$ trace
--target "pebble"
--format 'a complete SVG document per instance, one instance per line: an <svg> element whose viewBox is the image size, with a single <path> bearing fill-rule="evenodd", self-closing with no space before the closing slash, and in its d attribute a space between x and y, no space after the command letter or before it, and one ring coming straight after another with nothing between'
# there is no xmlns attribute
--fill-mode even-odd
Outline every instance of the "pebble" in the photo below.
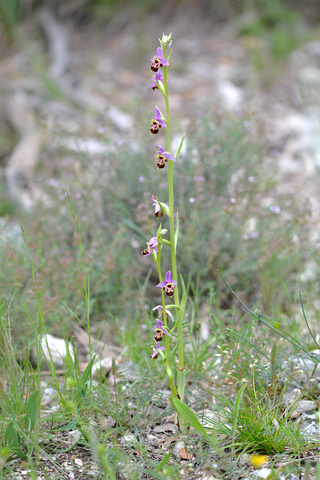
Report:
<svg viewBox="0 0 320 480"><path fill-rule="evenodd" d="M147 440L150 445L157 445L157 444L159 440L156 436L150 434L147 436Z"/></svg>
<svg viewBox="0 0 320 480"><path fill-rule="evenodd" d="M175 445L173 449L173 455L180 458L179 455L180 450L185 447L185 443L182 441L178 441Z"/></svg>
<svg viewBox="0 0 320 480"><path fill-rule="evenodd" d="M81 436L81 432L78 430L72 430L68 433L67 442L71 443L75 443L79 440Z"/></svg>
<svg viewBox="0 0 320 480"><path fill-rule="evenodd" d="M300 424L300 430L302 435L307 439L313 441L319 441L320 434L319 425L315 423L305 422L304 422Z"/></svg>
<svg viewBox="0 0 320 480"><path fill-rule="evenodd" d="M313 412L317 408L313 401L307 400L301 400L298 404L292 415L293 416L298 413L302 413Z"/></svg>
<svg viewBox="0 0 320 480"><path fill-rule="evenodd" d="M74 355L73 348L70 342L68 345L68 350L66 347L66 343L64 339L56 337L50 334L47 334L46 337L42 337L41 342L41 347L43 352L42 357L42 365L47 369L47 362L51 362L51 358L53 363L56 368L62 368L64 364L64 358L69 352L73 358ZM32 357L34 364L37 364L39 360L37 356L37 351L35 346L32 351ZM50 354L52 355L50 359Z"/></svg>
<svg viewBox="0 0 320 480"><path fill-rule="evenodd" d="M123 445L127 444L128 443L134 443L136 442L136 438L135 435L129 432L122 436L122 438L120 440L120 444Z"/></svg>

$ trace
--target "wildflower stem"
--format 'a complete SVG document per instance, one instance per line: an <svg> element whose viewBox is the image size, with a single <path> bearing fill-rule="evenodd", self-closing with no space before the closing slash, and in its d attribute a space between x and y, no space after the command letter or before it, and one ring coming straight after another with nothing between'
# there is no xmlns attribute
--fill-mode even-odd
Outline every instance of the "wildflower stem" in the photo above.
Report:
<svg viewBox="0 0 320 480"><path fill-rule="evenodd" d="M176 260L175 228L174 215L174 201L173 178L173 161L169 160L168 163L168 186L169 200L170 222L170 232L171 254L172 278L177 282L178 282L178 278ZM166 65L163 69L165 94L166 114L167 129L166 127L167 145L167 151L171 153L170 130L170 116L168 92L167 71ZM179 363L178 367L179 371L179 379L184 370L184 354L183 343L182 320L177 327L177 341L179 342L178 349L178 355ZM177 306L180 306L179 291L177 283L174 292L174 301ZM181 400L183 400L183 392L184 388L177 387L180 395ZM180 385L181 381L178 381L178 385Z"/></svg>
<svg viewBox="0 0 320 480"><path fill-rule="evenodd" d="M173 395L176 395L176 390L172 373L169 363L169 355L170 337L167 335L165 335L165 353L163 361L164 361L164 366L168 376L169 380L170 388ZM165 295L163 287L161 290L162 302L162 310L163 314L162 314L164 325L168 329L167 320L167 316L165 308L166 307L165 300ZM158 254L158 258L157 267L159 279L160 283L162 281L161 268L161 248L159 248Z"/></svg>

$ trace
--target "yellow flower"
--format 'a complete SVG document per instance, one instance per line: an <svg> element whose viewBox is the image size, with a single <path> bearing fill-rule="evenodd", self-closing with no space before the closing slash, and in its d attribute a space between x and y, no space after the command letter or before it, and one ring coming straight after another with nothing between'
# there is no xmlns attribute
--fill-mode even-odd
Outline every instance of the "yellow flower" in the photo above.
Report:
<svg viewBox="0 0 320 480"><path fill-rule="evenodd" d="M254 467L256 469L261 468L264 464L268 462L269 458L267 455L256 454L252 454L250 458L250 462Z"/></svg>

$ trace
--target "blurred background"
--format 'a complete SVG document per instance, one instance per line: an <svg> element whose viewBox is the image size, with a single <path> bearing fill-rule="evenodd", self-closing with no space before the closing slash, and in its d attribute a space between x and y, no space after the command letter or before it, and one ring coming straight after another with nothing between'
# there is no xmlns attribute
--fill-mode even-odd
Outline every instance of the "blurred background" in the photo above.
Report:
<svg viewBox="0 0 320 480"><path fill-rule="evenodd" d="M155 145L166 143L162 132L156 137L150 137L149 126L155 105L164 110L163 100L159 92L148 88L152 80L150 65L163 32L173 34L173 53L169 69L170 93L174 153L182 134L186 132L185 146L175 168L176 208L180 216L179 269L187 285L194 329L205 323L205 308L208 292L216 292L216 309L223 311L232 308L233 299L217 275L218 267L244 301L251 305L258 303L261 313L274 318L294 317L297 311L296 298L299 285L309 298L310 322L317 319L319 304L319 252L320 80L320 2L309 0L163 0L0 0L0 285L3 298L14 296L22 300L11 307L12 329L18 344L25 342L27 320L22 304L34 311L35 288L42 292L41 304L48 331L55 334L74 320L63 301L83 320L86 316L86 305L80 293L70 263L81 283L81 268L73 221L67 198L68 190L82 240L85 272L90 275L91 295L91 318L97 329L104 325L102 339L115 331L124 338L142 335L137 329L159 301L154 285L158 278L151 257L142 258L141 252L158 227L152 207L151 196L156 193L162 201L167 201L166 169L158 171L155 164ZM23 226L36 273L34 286L19 221ZM139 343L130 354L140 356ZM168 260L164 260L164 271L169 268Z"/></svg>

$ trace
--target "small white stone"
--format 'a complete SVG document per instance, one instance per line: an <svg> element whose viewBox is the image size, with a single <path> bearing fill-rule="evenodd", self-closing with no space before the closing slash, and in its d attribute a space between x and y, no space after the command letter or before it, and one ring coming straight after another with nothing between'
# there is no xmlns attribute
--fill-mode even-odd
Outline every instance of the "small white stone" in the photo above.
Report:
<svg viewBox="0 0 320 480"><path fill-rule="evenodd" d="M156 436L150 434L147 436L147 440L150 445L157 445L157 444L159 440Z"/></svg>
<svg viewBox="0 0 320 480"><path fill-rule="evenodd" d="M179 457L179 453L181 449L185 447L185 443L182 441L180 441L176 443L173 449L173 452L172 452L174 456Z"/></svg>
<svg viewBox="0 0 320 480"><path fill-rule="evenodd" d="M136 438L135 435L129 432L124 435L123 436L120 440L120 442L123 446L124 445L127 443L134 443L136 442Z"/></svg>
<svg viewBox="0 0 320 480"><path fill-rule="evenodd" d="M93 364L92 371L92 377L94 378L98 378L101 376L99 375L104 376L108 373L109 373L112 367L112 357L108 357L100 359L98 361Z"/></svg>
<svg viewBox="0 0 320 480"><path fill-rule="evenodd" d="M293 416L298 413L313 411L317 408L313 401L307 400L301 400L298 404L295 410L292 415Z"/></svg>
<svg viewBox="0 0 320 480"><path fill-rule="evenodd" d="M78 430L72 430L68 433L67 442L74 443L75 443L80 439L81 435L81 432Z"/></svg>
<svg viewBox="0 0 320 480"><path fill-rule="evenodd" d="M269 468L262 468L253 472L253 475L255 479L267 479L267 477L271 474L272 470Z"/></svg>
<svg viewBox="0 0 320 480"><path fill-rule="evenodd" d="M65 340L54 336L49 334L42 337L41 342L41 346L43 353L42 360L44 356L47 362L51 362L51 358L53 363L56 368L62 368L64 364L64 358L68 353L68 349L71 356L74 356L72 345L69 342L67 349ZM32 356L35 364L37 363L39 359L38 360L36 350L34 347ZM50 354L52 355L50 359Z"/></svg>

